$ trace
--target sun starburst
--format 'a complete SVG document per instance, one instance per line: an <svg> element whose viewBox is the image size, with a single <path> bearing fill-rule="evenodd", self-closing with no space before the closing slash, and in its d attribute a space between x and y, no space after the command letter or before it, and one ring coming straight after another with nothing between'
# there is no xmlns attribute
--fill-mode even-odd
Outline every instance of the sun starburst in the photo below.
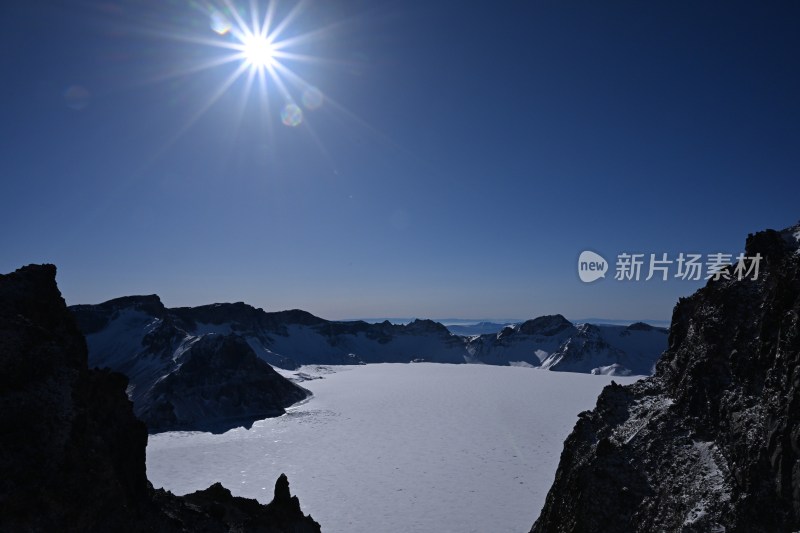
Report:
<svg viewBox="0 0 800 533"><path fill-rule="evenodd" d="M273 47L268 38L257 35L251 35L244 38L242 45L242 53L245 59L251 67L258 69L273 66L275 59Z"/></svg>
<svg viewBox="0 0 800 533"><path fill-rule="evenodd" d="M297 20L307 5L301 0L287 12L279 14L275 0L263 5L255 0L245 3L228 0L211 0L203 4L193 3L208 20L208 35L204 36L196 32L175 34L168 36L173 39L214 48L221 52L201 63L172 74L176 76L238 63L237 67L221 82L204 103L192 116L182 131L186 130L217 102L240 79L245 78L244 102L248 100L253 89L257 90L263 108L269 112L271 98L281 102L279 113L281 123L294 128L305 122L305 112L318 109L324 100L322 92L293 71L289 64L293 62L325 62L321 58L298 52L299 48L325 34L325 29L316 29L303 33ZM293 33L290 37L284 38L285 33Z"/></svg>
<svg viewBox="0 0 800 533"><path fill-rule="evenodd" d="M158 23L140 26L137 31L150 37L175 41L189 46L180 49L186 59L169 62L168 70L140 80L141 84L160 83L217 70L224 73L215 86L208 87L202 100L191 100L193 107L152 158L156 159L174 145L227 94L236 88L239 93L239 103L230 109L234 130L238 133L246 117L251 117L247 122L251 127L256 116L258 136L253 142L272 150L275 124L297 129L300 125L335 170L336 164L309 120L309 115L320 110L328 120L340 121L348 127L362 129L387 146L398 149L395 143L299 74L310 75L317 70L310 67L355 69L360 67L360 62L320 56L318 51L331 49L320 45L360 26L364 20L361 14L333 21L324 26L308 26L303 15L311 7L307 0L300 0L290 5L272 0L188 0L189 5L201 14L199 18L186 15L162 17ZM309 19L319 19L313 11ZM203 79L213 80L213 75ZM257 101L254 108L253 95Z"/></svg>

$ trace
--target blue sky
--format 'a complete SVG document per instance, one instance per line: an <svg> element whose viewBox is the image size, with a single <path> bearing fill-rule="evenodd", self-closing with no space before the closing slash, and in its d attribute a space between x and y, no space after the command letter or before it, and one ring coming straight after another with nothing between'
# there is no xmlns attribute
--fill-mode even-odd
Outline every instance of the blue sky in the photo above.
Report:
<svg viewBox="0 0 800 533"><path fill-rule="evenodd" d="M158 293L169 307L239 300L270 310L301 308L327 318L384 316L522 318L557 312L573 317L668 319L676 299L695 291L698 281L580 282L576 269L578 253L589 248L612 260L619 253L740 252L747 233L797 223L800 192L800 7L795 2L515 2L313 1L300 5L278 40L306 36L284 49L316 60L281 59L282 64L325 95L321 108L305 109L302 125L282 125L280 111L288 100L268 77L265 105L256 86L245 99L247 71L199 115L241 61L191 71L231 51L192 40L235 43L233 34L219 35L210 28L208 3L175 1L15 2L4 7L4 30L0 36L0 153L3 193L0 197L0 271L7 272L34 261L58 264L59 284L68 303L92 303L127 294ZM290 97L302 108L302 89L283 76ZM274 21L283 20L296 4L277 3ZM235 2L247 20L250 2ZM262 16L267 4L255 2Z"/></svg>

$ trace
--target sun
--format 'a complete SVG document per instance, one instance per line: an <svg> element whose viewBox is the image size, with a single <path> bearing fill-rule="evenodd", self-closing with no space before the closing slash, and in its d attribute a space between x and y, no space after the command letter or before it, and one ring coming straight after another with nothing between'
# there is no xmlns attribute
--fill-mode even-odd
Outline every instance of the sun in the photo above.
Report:
<svg viewBox="0 0 800 533"><path fill-rule="evenodd" d="M157 31L158 36L217 49L213 56L157 78L163 80L230 64L234 65L196 112L191 115L175 137L181 136L240 80L243 89L241 103L237 108L236 121L241 121L252 92L257 94L261 109L269 123L274 109L279 108L280 123L288 127L309 126L306 120L306 112L315 112L326 102L336 105L313 84L302 77L289 66L294 63L319 64L331 66L340 64L317 55L305 53L310 44L328 38L343 27L344 22L336 22L324 27L299 31L302 27L297 20L309 4L307 0L299 0L289 8L279 7L279 0L190 0L190 4L207 18L209 30L214 34L211 38L197 33L198 24L192 24L190 29L179 31Z"/></svg>
<svg viewBox="0 0 800 533"><path fill-rule="evenodd" d="M258 69L262 69L275 66L275 51L269 39L260 35L247 35L242 40L242 53L246 62L252 67Z"/></svg>

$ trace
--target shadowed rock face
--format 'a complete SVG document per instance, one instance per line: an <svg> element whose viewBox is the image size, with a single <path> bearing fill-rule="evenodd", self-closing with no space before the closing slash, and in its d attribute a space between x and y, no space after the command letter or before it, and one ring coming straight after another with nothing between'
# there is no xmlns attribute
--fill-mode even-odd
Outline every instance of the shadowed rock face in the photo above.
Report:
<svg viewBox="0 0 800 533"><path fill-rule="evenodd" d="M674 309L668 349L661 357L654 376L625 387L612 384L601 393L594 411L581 413L572 434L567 438L553 485L532 532L705 532L716 531L757 533L800 530L800 256L798 252L800 225L780 232L769 230L747 238L746 256L762 255L759 279L711 281L691 297L680 300Z"/></svg>
<svg viewBox="0 0 800 533"><path fill-rule="evenodd" d="M308 397L309 392L280 375L266 363L258 358L244 339L234 335L207 335L195 342L184 355L185 362L154 385L144 397L137 415L146 422L151 432L179 430L197 430L215 432L223 432L235 427L251 427L254 421L282 415L288 407Z"/></svg>
<svg viewBox="0 0 800 533"><path fill-rule="evenodd" d="M275 501L265 506L253 500L234 497L219 485L182 498L152 487L146 478L145 455L147 428L135 417L125 391L127 380L121 374L88 369L86 345L55 284L56 269L53 265L28 266L8 275L0 275L0 427L4 428L0 444L0 531L206 531L319 532L319 525L301 512L296 498L290 497L285 475L278 479Z"/></svg>

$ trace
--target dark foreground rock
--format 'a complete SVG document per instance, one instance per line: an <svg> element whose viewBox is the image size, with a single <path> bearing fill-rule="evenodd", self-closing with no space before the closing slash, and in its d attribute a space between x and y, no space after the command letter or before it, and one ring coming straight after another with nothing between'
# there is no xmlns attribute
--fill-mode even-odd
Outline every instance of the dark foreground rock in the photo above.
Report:
<svg viewBox="0 0 800 533"><path fill-rule="evenodd" d="M531 530L535 533L568 532L787 532L800 530L800 297L800 225L780 232L770 230L749 236L746 245L746 256L763 256L758 280L715 280L689 298L679 300L674 310L668 350L664 353L653 376L626 387L611 384L601 393L594 411L584 412L566 442L556 476L541 514Z"/></svg>
<svg viewBox="0 0 800 533"><path fill-rule="evenodd" d="M145 472L146 425L135 417L125 392L127 378L109 371L88 369L86 345L56 286L54 265L28 266L8 275L0 275L0 446L0 531L204 531L319 532L319 525L301 512L297 499L290 496L285 475L278 478L274 502L264 506L255 501L234 497L219 485L181 498L162 490L154 490Z"/></svg>

